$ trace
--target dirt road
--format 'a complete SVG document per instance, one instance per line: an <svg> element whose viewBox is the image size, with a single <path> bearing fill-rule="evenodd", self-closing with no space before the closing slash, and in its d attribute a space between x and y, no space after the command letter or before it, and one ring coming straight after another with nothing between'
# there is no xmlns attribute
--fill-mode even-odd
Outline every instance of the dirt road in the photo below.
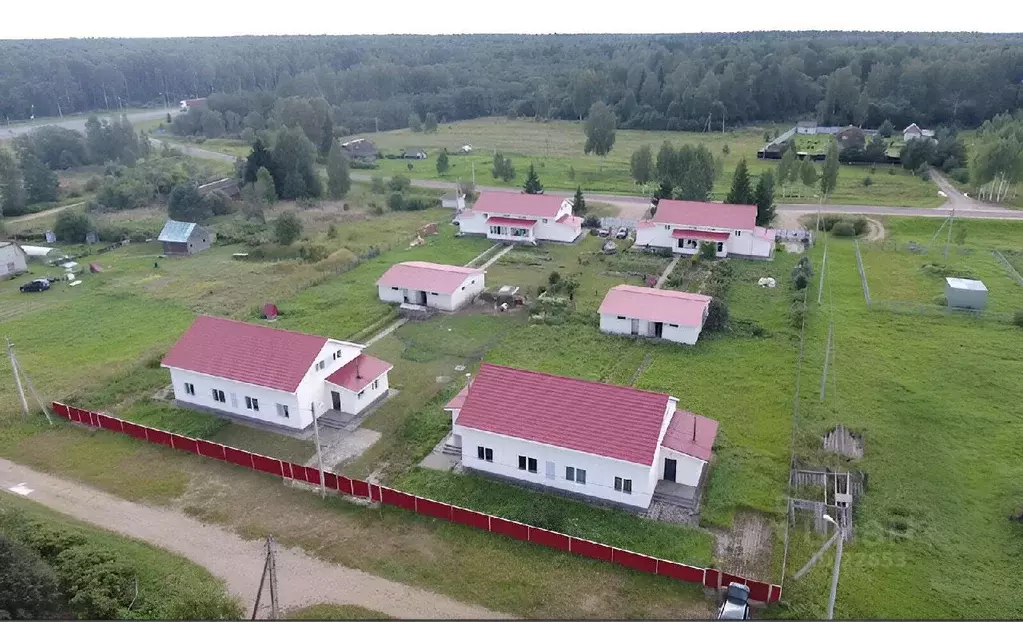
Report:
<svg viewBox="0 0 1023 622"><path fill-rule="evenodd" d="M64 210L80 206L84 204L84 201L61 206L35 213L5 219L4 222L13 224L25 222L47 217L48 216L56 214Z"/></svg>
<svg viewBox="0 0 1023 622"><path fill-rule="evenodd" d="M22 134L28 133L40 127L49 126L58 126L84 132L87 116L64 120L58 119L19 125L14 125L0 129L0 140L10 139ZM176 109L156 109L130 113L126 116L133 123L160 118L164 118L168 112L176 112ZM100 119L107 118L113 118L117 116L117 111L98 112L96 114Z"/></svg>
<svg viewBox="0 0 1023 622"><path fill-rule="evenodd" d="M230 593L240 599L251 612L263 567L263 542L247 541L222 528L205 524L173 510L148 506L126 501L82 484L67 481L0 459L0 502L18 486L27 498L70 516L169 550L205 567L214 575L224 580ZM483 608L459 602L444 596L315 559L300 550L280 547L276 563L281 607L287 609L321 603L354 604L398 618L427 619L456 618L505 618L509 617Z"/></svg>

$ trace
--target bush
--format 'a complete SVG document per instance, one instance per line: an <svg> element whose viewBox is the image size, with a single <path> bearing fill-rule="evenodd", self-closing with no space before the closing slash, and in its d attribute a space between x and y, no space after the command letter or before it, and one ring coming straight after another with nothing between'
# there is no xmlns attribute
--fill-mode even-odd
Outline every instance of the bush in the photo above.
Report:
<svg viewBox="0 0 1023 622"><path fill-rule="evenodd" d="M813 270L808 258L805 256L801 258L792 271L792 278L794 287L797 291L805 289L808 285L813 275Z"/></svg>
<svg viewBox="0 0 1023 622"><path fill-rule="evenodd" d="M278 243L286 246L291 244L298 240L302 232L302 224L299 218L292 212L285 212L278 217L274 224L274 229L275 237Z"/></svg>
<svg viewBox="0 0 1023 622"><path fill-rule="evenodd" d="M300 255L306 262L315 263L321 261L327 258L330 254L328 250L325 246L318 244L313 244L309 245L303 245L300 249Z"/></svg>
<svg viewBox="0 0 1023 622"><path fill-rule="evenodd" d="M375 175L371 179L371 192L378 194L383 194L385 191L385 185L383 177Z"/></svg>
<svg viewBox="0 0 1023 622"><path fill-rule="evenodd" d="M84 185L85 191L90 192L94 192L98 190L102 184L102 178L94 175L87 180Z"/></svg>
<svg viewBox="0 0 1023 622"><path fill-rule="evenodd" d="M405 206L405 199L403 194L399 191L392 191L388 197L388 208L393 211L402 211Z"/></svg>
<svg viewBox="0 0 1023 622"><path fill-rule="evenodd" d="M1013 317L1013 323L1018 327L1023 328L1023 309L1018 309L1015 313Z"/></svg>
<svg viewBox="0 0 1023 622"><path fill-rule="evenodd" d="M349 165L351 169L368 170L376 169L379 167L376 162L354 159L350 161Z"/></svg>
<svg viewBox="0 0 1023 622"><path fill-rule="evenodd" d="M403 207L404 211L421 211L427 209L431 206L431 199L420 197L410 197L405 200Z"/></svg>
<svg viewBox="0 0 1023 622"><path fill-rule="evenodd" d="M896 176L896 171L894 166L888 168L888 175L894 176L895 174Z"/></svg>
<svg viewBox="0 0 1023 622"><path fill-rule="evenodd" d="M411 181L407 176L401 175L394 175L387 183L387 188L392 192L404 192L411 188Z"/></svg>
<svg viewBox="0 0 1023 622"><path fill-rule="evenodd" d="M930 173L927 167L922 165L915 171L915 175L919 177L922 181L930 181Z"/></svg>
<svg viewBox="0 0 1023 622"><path fill-rule="evenodd" d="M220 191L215 191L207 195L204 199L215 217L216 216L229 214L234 211L234 207L230 198L224 193Z"/></svg>
<svg viewBox="0 0 1023 622"><path fill-rule="evenodd" d="M335 239L338 235L338 230L335 224L331 223L328 227L327 234L327 239ZM347 208L347 203L346 206Z"/></svg>
<svg viewBox="0 0 1023 622"><path fill-rule="evenodd" d="M704 324L704 329L711 332L719 332L724 330L728 322L729 312L727 306L722 300L717 297L713 297L708 307L708 314Z"/></svg>
<svg viewBox="0 0 1023 622"><path fill-rule="evenodd" d="M856 235L854 225L847 221L841 221L834 226L831 231L832 234L838 237L853 237Z"/></svg>
<svg viewBox="0 0 1023 622"><path fill-rule="evenodd" d="M969 183L970 177L968 168L954 168L949 174L954 180L962 184L966 184Z"/></svg>
<svg viewBox="0 0 1023 622"><path fill-rule="evenodd" d="M589 215L584 218L582 225L585 228L600 228L600 220L597 216Z"/></svg>
<svg viewBox="0 0 1023 622"><path fill-rule="evenodd" d="M711 242L701 242L699 250L699 256L704 259L713 260L716 256L716 247L715 243Z"/></svg>
<svg viewBox="0 0 1023 622"><path fill-rule="evenodd" d="M871 177L867 176L861 182L864 187L868 187L872 185L873 181Z"/></svg>
<svg viewBox="0 0 1023 622"><path fill-rule="evenodd" d="M804 322L805 310L805 306L802 301L793 303L793 304L790 308L789 314L790 326L795 329L801 329Z"/></svg>

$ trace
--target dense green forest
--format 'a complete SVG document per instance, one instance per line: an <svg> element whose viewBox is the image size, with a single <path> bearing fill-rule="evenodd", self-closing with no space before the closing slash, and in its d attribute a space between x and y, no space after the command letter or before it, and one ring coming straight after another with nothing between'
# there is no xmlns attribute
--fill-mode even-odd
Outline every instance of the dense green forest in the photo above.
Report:
<svg viewBox="0 0 1023 622"><path fill-rule="evenodd" d="M268 117L277 97L325 98L335 123L353 132L404 127L413 114L448 121L493 115L570 119L582 118L596 100L611 104L623 128L695 130L760 121L779 121L812 116L827 124L855 123L875 127L887 119L896 124L977 126L996 114L1017 109L1023 100L1023 34L769 33L675 35L435 36L270 37L0 41L0 113L11 120L125 106L159 104L216 93L244 95L229 106L242 117L252 112Z"/></svg>

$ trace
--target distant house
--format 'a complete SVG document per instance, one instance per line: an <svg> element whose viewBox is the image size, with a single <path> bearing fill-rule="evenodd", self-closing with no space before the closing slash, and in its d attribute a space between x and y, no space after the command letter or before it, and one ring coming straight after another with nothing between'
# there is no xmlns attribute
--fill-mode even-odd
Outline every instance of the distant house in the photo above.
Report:
<svg viewBox="0 0 1023 622"><path fill-rule="evenodd" d="M582 236L582 218L572 215L572 199L548 195L492 191L482 192L471 210L462 211L454 218L460 229L460 234L472 234L485 235L488 239L535 244L539 241L573 242Z"/></svg>
<svg viewBox="0 0 1023 622"><path fill-rule="evenodd" d="M28 271L27 266L27 255L20 245L12 241L2 241L0 244L0 279L10 279L15 277Z"/></svg>
<svg viewBox="0 0 1023 622"><path fill-rule="evenodd" d="M815 121L799 121L796 126L796 133L800 134L811 135L816 134L817 124Z"/></svg>
<svg viewBox="0 0 1023 622"><path fill-rule="evenodd" d="M157 238L163 245L163 254L170 256L192 255L207 249L212 245L215 235L195 223L191 223L168 220Z"/></svg>
<svg viewBox="0 0 1023 622"><path fill-rule="evenodd" d="M170 370L175 402L181 406L235 416L302 431L312 424L314 408L317 418L330 410L356 415L389 393L388 374L393 365L362 353L363 346L359 344L216 317L199 316L163 359L161 366Z"/></svg>
<svg viewBox="0 0 1023 622"><path fill-rule="evenodd" d="M441 201L442 207L458 210L465 209L465 195L459 192L447 193L441 197Z"/></svg>
<svg viewBox="0 0 1023 622"><path fill-rule="evenodd" d="M658 204L654 216L637 224L636 247L672 248L673 253L691 255L699 252L701 243L708 242L715 244L716 257L741 256L768 259L773 257L776 235L774 230L756 226L757 207L753 205L737 205L661 199Z"/></svg>
<svg viewBox="0 0 1023 622"><path fill-rule="evenodd" d="M199 109L207 107L207 98L198 98L196 99L181 100L179 107L180 112L186 113L192 109Z"/></svg>
<svg viewBox="0 0 1023 622"><path fill-rule="evenodd" d="M364 160L374 160L379 157L379 151L373 142L363 138L357 138L341 144L342 149L344 149L349 157L353 159Z"/></svg>
<svg viewBox="0 0 1023 622"><path fill-rule="evenodd" d="M916 123L912 123L903 130L903 138L904 142L908 142L911 140L926 138L934 138L934 130L922 130Z"/></svg>
<svg viewBox="0 0 1023 622"><path fill-rule="evenodd" d="M219 180L198 186L198 192L203 196L218 190L231 198L240 198L241 192L237 180L232 178L224 178Z"/></svg>
<svg viewBox="0 0 1023 622"><path fill-rule="evenodd" d="M426 151L422 149L407 149L402 151L401 158L404 159L411 159L422 160L427 159L428 155Z"/></svg>
<svg viewBox="0 0 1023 622"><path fill-rule="evenodd" d="M848 126L837 133L835 136L839 149L843 150L850 147L856 147L863 148L866 143L866 133L860 128L853 126Z"/></svg>
<svg viewBox="0 0 1023 622"><path fill-rule="evenodd" d="M421 261L408 261L392 265L377 282L379 298L384 302L406 303L430 307L446 311L455 311L471 301L483 291L484 287L485 274L483 270Z"/></svg>
<svg viewBox="0 0 1023 622"><path fill-rule="evenodd" d="M600 315L600 330L606 333L658 338L691 345L696 343L708 314L711 297L700 294L627 285L618 285L609 290L598 311Z"/></svg>
<svg viewBox="0 0 1023 622"><path fill-rule="evenodd" d="M483 363L468 386L445 406L452 415L452 433L449 444L460 450L463 468L535 488L551 490L586 499L593 499L635 510L647 510L655 493L667 489L677 494L682 490L693 494L705 477L718 427L718 422L677 409L678 398L659 393Z"/></svg>

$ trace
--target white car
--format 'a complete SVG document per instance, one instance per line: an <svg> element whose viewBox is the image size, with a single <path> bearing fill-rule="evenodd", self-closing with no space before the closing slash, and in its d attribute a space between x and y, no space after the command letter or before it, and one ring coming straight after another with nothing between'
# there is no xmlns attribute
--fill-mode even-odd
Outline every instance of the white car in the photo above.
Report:
<svg viewBox="0 0 1023 622"><path fill-rule="evenodd" d="M718 611L717 619L728 620L745 620L750 618L750 610L748 602L749 594L749 588L744 584L734 582L729 584L726 592L725 599Z"/></svg>

